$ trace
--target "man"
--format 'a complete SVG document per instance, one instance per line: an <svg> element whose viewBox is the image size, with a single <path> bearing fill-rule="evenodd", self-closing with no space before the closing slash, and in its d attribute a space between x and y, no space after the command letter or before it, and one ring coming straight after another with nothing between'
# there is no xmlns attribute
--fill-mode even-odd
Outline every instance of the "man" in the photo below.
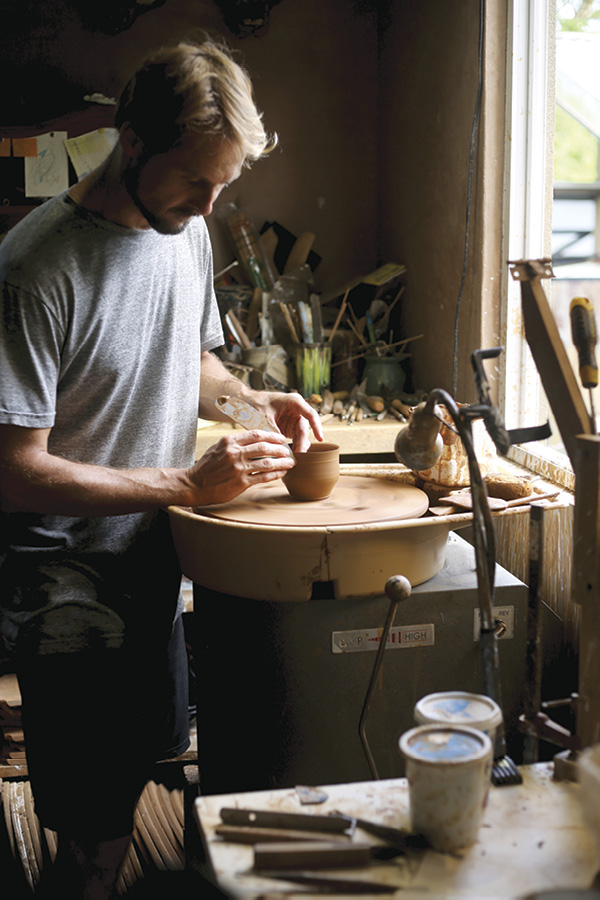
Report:
<svg viewBox="0 0 600 900"><path fill-rule="evenodd" d="M178 605L180 575L164 508L170 505L198 506L229 501L252 485L277 480L294 464L287 451L286 435L298 450L308 446L310 429L322 440L319 418L300 395L251 391L233 378L210 351L224 342L212 287L212 262L205 220L221 190L272 147L255 106L248 77L223 48L208 40L198 45L182 44L161 51L144 65L124 91L115 117L120 141L107 162L68 191L35 210L6 237L0 248L1 305L0 334L0 492L3 512L0 551L0 621L3 639L13 652L22 692L26 750L37 812L43 825L58 832L58 858L46 890L65 899L111 897L130 839L134 806L154 760L180 754L188 745L185 651ZM245 398L277 425L281 432L244 432L222 439L194 464L196 416L219 418L214 400L223 393Z"/></svg>

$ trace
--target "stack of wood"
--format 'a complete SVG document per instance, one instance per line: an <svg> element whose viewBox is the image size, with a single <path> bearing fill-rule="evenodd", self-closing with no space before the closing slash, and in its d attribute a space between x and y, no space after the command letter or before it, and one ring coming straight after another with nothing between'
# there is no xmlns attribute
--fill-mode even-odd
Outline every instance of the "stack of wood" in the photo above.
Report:
<svg viewBox="0 0 600 900"><path fill-rule="evenodd" d="M25 748L21 717L21 696L16 675L12 674L0 675L0 766L26 766Z"/></svg>

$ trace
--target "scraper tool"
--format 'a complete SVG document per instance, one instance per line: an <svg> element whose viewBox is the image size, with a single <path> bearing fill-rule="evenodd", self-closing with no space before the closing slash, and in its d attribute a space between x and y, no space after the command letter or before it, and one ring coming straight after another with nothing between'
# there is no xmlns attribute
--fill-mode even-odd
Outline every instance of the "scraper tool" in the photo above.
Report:
<svg viewBox="0 0 600 900"><path fill-rule="evenodd" d="M276 427L264 416L248 403L238 398L223 395L216 399L215 405L222 413L230 418L246 430L252 430L256 429L276 433L280 433ZM287 446L288 454L292 455L291 447Z"/></svg>

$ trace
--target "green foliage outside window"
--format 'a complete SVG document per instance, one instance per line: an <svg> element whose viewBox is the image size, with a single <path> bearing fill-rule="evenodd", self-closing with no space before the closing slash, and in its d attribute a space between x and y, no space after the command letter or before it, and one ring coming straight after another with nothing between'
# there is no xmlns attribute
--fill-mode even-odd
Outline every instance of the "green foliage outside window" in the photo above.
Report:
<svg viewBox="0 0 600 900"><path fill-rule="evenodd" d="M554 149L554 182L591 183L598 181L598 142L594 135L564 110L557 106L556 111Z"/></svg>
<svg viewBox="0 0 600 900"><path fill-rule="evenodd" d="M599 181L598 164L598 142L595 136L563 109L557 106L556 110L554 148L554 182L591 183ZM592 32L597 33L600 29L600 0L557 0L557 27L559 32Z"/></svg>

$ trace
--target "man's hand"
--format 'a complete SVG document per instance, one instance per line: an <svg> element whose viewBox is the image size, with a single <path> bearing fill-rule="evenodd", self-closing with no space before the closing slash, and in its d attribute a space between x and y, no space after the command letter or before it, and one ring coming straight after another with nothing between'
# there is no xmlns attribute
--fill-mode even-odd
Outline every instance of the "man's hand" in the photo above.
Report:
<svg viewBox="0 0 600 900"><path fill-rule="evenodd" d="M200 506L224 503L232 500L252 485L268 483L282 477L295 463L288 451L286 438L280 433L261 431L245 431L225 437L208 449L188 472L191 495L189 506Z"/></svg>
<svg viewBox="0 0 600 900"><path fill-rule="evenodd" d="M292 449L299 452L305 452L310 444L309 434L311 430L318 441L324 440L320 419L315 409L303 399L299 393L292 393L261 391L252 390L228 372L219 359L206 350L202 355L202 371L199 408L199 417L226 421L226 417L220 415L215 407L215 402L220 395L229 395L244 400L259 411L287 437L292 440Z"/></svg>
<svg viewBox="0 0 600 900"><path fill-rule="evenodd" d="M315 409L303 399L299 393L256 392L249 402L275 424L284 435L292 440L292 450L299 452L307 452L311 442L309 436L311 428L317 440L323 441L323 431L319 416Z"/></svg>

